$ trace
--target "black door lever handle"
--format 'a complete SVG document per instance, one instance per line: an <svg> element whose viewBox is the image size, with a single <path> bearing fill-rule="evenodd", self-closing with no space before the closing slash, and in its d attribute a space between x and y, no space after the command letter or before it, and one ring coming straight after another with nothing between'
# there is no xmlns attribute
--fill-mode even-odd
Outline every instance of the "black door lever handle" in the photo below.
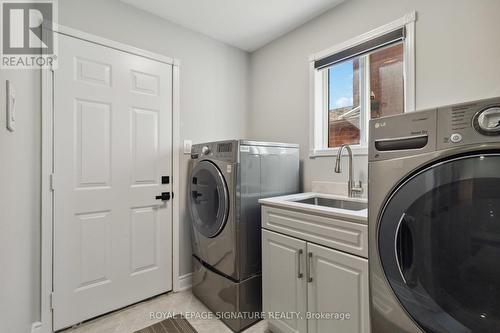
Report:
<svg viewBox="0 0 500 333"><path fill-rule="evenodd" d="M162 192L161 195L155 197L156 200L159 200L166 201L170 200L171 196L170 192Z"/></svg>

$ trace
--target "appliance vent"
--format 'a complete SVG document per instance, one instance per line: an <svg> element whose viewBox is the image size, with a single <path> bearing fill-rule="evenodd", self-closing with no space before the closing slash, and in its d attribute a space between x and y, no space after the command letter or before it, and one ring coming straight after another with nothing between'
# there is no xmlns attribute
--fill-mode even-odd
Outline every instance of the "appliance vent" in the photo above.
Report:
<svg viewBox="0 0 500 333"><path fill-rule="evenodd" d="M218 144L217 152L218 151L220 153L231 152L232 150L232 143L221 143L223 144Z"/></svg>

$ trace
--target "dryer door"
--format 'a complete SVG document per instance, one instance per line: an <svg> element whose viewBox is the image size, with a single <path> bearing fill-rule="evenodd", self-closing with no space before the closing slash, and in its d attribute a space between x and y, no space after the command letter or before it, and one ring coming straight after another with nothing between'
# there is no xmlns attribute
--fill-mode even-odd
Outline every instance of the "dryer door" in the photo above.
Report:
<svg viewBox="0 0 500 333"><path fill-rule="evenodd" d="M426 332L451 332L455 333L476 332L500 332L500 154L487 154L454 158L434 165L412 176L396 189L386 204L379 219L378 242L380 258L388 281L401 304L417 324Z"/></svg>
<svg viewBox="0 0 500 333"><path fill-rule="evenodd" d="M222 174L215 164L206 160L197 164L192 170L190 180L190 188L189 205L194 227L197 232L208 238L212 238L218 235L223 229L228 217L229 207L229 197L226 183Z"/></svg>

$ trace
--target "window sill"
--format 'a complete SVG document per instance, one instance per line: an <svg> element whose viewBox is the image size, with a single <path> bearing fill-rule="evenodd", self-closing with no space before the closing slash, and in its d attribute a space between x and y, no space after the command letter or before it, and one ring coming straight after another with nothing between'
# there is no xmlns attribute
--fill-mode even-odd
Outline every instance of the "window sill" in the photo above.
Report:
<svg viewBox="0 0 500 333"><path fill-rule="evenodd" d="M339 148L325 148L321 149L315 149L310 151L309 158L314 159L314 158L323 157L332 157L337 155ZM368 154L368 147L366 146L351 146L353 156L367 156ZM345 150L344 149L343 155L347 155L347 151Z"/></svg>

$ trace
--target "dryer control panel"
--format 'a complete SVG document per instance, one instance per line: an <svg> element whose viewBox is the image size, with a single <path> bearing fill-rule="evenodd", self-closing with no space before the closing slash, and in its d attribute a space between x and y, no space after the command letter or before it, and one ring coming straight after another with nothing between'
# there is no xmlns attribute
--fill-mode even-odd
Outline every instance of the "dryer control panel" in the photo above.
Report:
<svg viewBox="0 0 500 333"><path fill-rule="evenodd" d="M500 98L482 100L470 103L466 103L438 108L438 119L437 148L442 149L451 148L457 146L472 144L496 142L500 142Z"/></svg>

